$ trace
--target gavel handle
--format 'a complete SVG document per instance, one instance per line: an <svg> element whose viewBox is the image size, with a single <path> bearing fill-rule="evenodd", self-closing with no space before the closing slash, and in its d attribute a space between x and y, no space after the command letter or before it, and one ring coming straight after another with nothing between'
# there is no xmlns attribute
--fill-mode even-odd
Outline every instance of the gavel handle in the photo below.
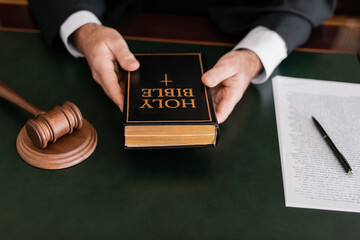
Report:
<svg viewBox="0 0 360 240"><path fill-rule="evenodd" d="M2 82L0 80L0 97L1 97L10 102L18 106L35 116L45 113L45 112L37 108L27 101L22 97L6 85Z"/></svg>

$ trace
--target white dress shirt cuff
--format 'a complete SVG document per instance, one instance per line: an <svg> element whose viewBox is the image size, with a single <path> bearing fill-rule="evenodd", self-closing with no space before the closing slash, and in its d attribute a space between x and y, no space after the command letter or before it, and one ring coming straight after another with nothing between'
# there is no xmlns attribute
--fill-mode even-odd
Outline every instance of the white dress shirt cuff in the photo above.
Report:
<svg viewBox="0 0 360 240"><path fill-rule="evenodd" d="M280 63L284 59L287 57L287 50L286 43L278 33L267 28L262 26L258 26L252 30L235 46L233 50L244 49L248 49L256 53L261 61L263 66L263 70L256 76L252 79L252 83L257 84L263 83L267 80L274 70Z"/></svg>
<svg viewBox="0 0 360 240"><path fill-rule="evenodd" d="M60 36L65 46L71 55L77 58L78 57L84 57L84 56L71 42L69 38L72 33L79 28L84 25L88 23L94 23L101 24L100 20L92 13L88 11L83 10L74 13L68 17L60 27Z"/></svg>

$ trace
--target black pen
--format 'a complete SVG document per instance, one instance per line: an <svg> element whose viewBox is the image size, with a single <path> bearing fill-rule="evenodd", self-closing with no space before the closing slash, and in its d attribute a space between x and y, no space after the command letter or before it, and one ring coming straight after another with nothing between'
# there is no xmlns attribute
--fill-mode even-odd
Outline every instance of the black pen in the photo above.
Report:
<svg viewBox="0 0 360 240"><path fill-rule="evenodd" d="M349 164L345 158L341 153L336 147L330 138L317 120L312 116L312 118L317 128L321 134L323 138L327 143L337 158L344 168L347 173L351 175L352 174L352 170Z"/></svg>

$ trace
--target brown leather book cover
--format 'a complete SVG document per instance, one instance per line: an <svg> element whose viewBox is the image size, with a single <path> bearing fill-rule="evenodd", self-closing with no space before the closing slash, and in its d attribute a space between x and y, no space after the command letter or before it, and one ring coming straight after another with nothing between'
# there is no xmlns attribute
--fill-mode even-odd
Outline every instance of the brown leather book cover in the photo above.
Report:
<svg viewBox="0 0 360 240"><path fill-rule="evenodd" d="M134 72L128 72L126 83L124 107L125 148L147 148L180 147L215 146L216 145L218 133L218 124L214 111L210 94L208 88L202 84L201 78L204 72L203 62L201 53L150 53L146 54L135 54L137 59L140 63L140 69Z"/></svg>

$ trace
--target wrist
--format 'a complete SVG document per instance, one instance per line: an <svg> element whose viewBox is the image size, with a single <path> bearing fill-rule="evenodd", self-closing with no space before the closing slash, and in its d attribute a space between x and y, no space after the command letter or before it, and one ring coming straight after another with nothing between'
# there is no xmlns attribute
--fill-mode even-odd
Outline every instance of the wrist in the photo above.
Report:
<svg viewBox="0 0 360 240"><path fill-rule="evenodd" d="M97 30L101 25L100 25L96 23L89 23L85 24L72 33L69 39L73 44L80 52L84 54L85 51L86 41L92 38L89 36Z"/></svg>
<svg viewBox="0 0 360 240"><path fill-rule="evenodd" d="M251 79L255 77L256 75L260 73L263 68L262 62L257 54L251 50L247 49L240 49L236 51L240 53L241 53L245 58L247 61L247 67L249 76L247 76Z"/></svg>

